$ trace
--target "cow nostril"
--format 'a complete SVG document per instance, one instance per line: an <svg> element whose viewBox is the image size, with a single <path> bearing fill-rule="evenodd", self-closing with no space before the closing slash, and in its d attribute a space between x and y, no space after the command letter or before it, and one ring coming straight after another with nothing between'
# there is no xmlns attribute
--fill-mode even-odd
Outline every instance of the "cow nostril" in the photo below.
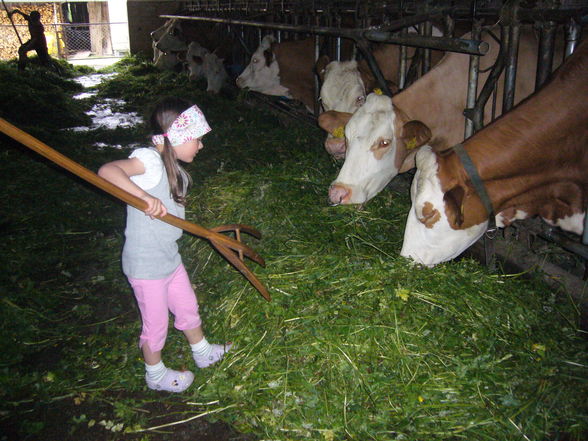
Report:
<svg viewBox="0 0 588 441"><path fill-rule="evenodd" d="M339 205L347 199L349 195L349 190L339 185L334 185L329 188L329 200L334 206Z"/></svg>

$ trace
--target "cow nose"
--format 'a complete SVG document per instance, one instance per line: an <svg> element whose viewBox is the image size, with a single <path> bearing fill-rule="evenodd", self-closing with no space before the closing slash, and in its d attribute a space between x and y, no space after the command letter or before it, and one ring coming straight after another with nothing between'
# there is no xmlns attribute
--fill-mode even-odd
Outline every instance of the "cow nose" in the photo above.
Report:
<svg viewBox="0 0 588 441"><path fill-rule="evenodd" d="M338 205L344 203L349 199L350 195L350 190L343 186L336 184L330 186L329 191L329 199L332 205Z"/></svg>
<svg viewBox="0 0 588 441"><path fill-rule="evenodd" d="M243 81L242 77L238 76L240 77L237 77L236 82L237 87L242 88L242 85Z"/></svg>

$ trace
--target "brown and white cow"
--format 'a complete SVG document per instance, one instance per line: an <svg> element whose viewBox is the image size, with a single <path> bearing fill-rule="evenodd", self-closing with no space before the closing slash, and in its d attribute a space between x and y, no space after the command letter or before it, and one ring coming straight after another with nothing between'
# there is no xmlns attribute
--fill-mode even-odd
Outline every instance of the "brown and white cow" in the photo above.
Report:
<svg viewBox="0 0 588 441"><path fill-rule="evenodd" d="M582 234L588 201L588 41L579 46L575 52L554 75L551 81L531 97L463 143L484 184L494 210L497 226L503 227L518 219L540 216L548 223L577 234ZM488 214L455 152L451 148L439 152L426 145L416 155L417 171L411 187L412 206L408 215L401 254L425 265L433 265L455 258L477 240L486 230Z"/></svg>
<svg viewBox="0 0 588 441"><path fill-rule="evenodd" d="M215 52L211 53L204 54L203 65L204 74L207 81L207 87L206 91L210 93L217 94L225 83L228 77L223 61Z"/></svg>
<svg viewBox="0 0 588 441"><path fill-rule="evenodd" d="M314 71L315 59L314 38L300 40L286 41L278 43L272 35L266 35L257 49L252 56L250 62L236 80L238 88L247 88L266 95L281 96L301 101L312 113L314 106Z"/></svg>
<svg viewBox="0 0 588 441"><path fill-rule="evenodd" d="M195 37L209 45L214 43L219 44L227 41L215 38L215 32L203 32L203 29L210 29L210 27L202 28L199 23L187 23L177 19L170 19L161 27L151 33L153 41L154 61L155 66L162 70L172 70L176 72L181 72L187 67L190 80L194 80L205 77L207 81L207 92L218 93L228 76L223 61L219 54L223 52L222 46L216 46L213 53L200 43L194 40Z"/></svg>
<svg viewBox="0 0 588 441"><path fill-rule="evenodd" d="M316 69L321 81L320 97L323 111L333 111L349 113L353 113L364 104L367 95L379 86L366 60L354 61L330 61L327 56L321 56L317 62ZM375 60L392 93L396 93L398 89L397 85L399 70L400 46L392 44L381 44L376 46L372 53ZM344 159L346 148L345 139L342 135L334 136L329 133L325 142L325 149L336 159ZM442 58L444 53L440 51L431 51L431 62L434 67ZM439 36L443 34L435 27L432 35ZM415 48L408 48L409 57L414 56Z"/></svg>
<svg viewBox="0 0 588 441"><path fill-rule="evenodd" d="M449 52L434 68L406 89L393 97L370 95L363 106L352 115L347 113L327 112L318 119L321 127L330 132L348 122L345 128L347 147L345 161L336 179L329 188L329 199L334 204L345 204L364 203L381 191L387 183L399 173L414 167L414 152L417 147L426 143L438 149L451 146L464 139L464 121L463 111L466 106L466 95L469 66L469 55ZM520 37L515 102L518 102L532 93L534 89L537 58L538 41L531 29L523 29ZM499 51L499 45L487 32L483 32L483 40L489 44L488 53L480 59L480 69L485 70L493 64ZM407 138L417 127L413 122L403 130L405 124L411 121L420 121L430 130L431 138L426 140L426 131L421 130ZM502 107L502 82L499 82L496 107L499 115ZM486 107L485 124L490 120L491 101ZM480 81L484 82L489 72L480 74ZM557 53L556 62L560 59Z"/></svg>
<svg viewBox="0 0 588 441"><path fill-rule="evenodd" d="M151 33L153 53L153 62L156 67L161 70L169 70L179 72L183 70L185 56L188 46L182 35L180 21L176 19L170 19L162 26Z"/></svg>

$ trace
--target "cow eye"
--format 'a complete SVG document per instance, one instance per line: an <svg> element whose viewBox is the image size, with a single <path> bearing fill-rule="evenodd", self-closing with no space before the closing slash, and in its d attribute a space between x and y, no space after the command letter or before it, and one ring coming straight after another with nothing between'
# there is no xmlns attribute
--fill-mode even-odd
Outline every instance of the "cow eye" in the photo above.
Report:
<svg viewBox="0 0 588 441"><path fill-rule="evenodd" d="M380 140L378 147L379 148L381 149L389 147L391 143L391 141L387 139L382 139L384 140Z"/></svg>
<svg viewBox="0 0 588 441"><path fill-rule="evenodd" d="M363 105L363 104L365 101L365 96L358 96L356 100L356 104L359 106Z"/></svg>
<svg viewBox="0 0 588 441"><path fill-rule="evenodd" d="M257 58L253 58L252 61L252 63L258 63L258 59Z"/></svg>

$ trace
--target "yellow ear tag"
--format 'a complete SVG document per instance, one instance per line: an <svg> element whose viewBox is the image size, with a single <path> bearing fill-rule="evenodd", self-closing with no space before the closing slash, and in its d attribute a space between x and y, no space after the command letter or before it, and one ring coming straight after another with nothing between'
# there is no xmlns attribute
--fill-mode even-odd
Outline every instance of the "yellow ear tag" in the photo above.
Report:
<svg viewBox="0 0 588 441"><path fill-rule="evenodd" d="M379 88L377 88L372 91L377 95L383 95L383 91Z"/></svg>
<svg viewBox="0 0 588 441"><path fill-rule="evenodd" d="M344 138L345 136L345 128L344 126L340 126L333 130L332 135L333 136L337 138Z"/></svg>
<svg viewBox="0 0 588 441"><path fill-rule="evenodd" d="M411 138L406 144L406 146L407 150L411 150L417 147L417 141L416 137Z"/></svg>

